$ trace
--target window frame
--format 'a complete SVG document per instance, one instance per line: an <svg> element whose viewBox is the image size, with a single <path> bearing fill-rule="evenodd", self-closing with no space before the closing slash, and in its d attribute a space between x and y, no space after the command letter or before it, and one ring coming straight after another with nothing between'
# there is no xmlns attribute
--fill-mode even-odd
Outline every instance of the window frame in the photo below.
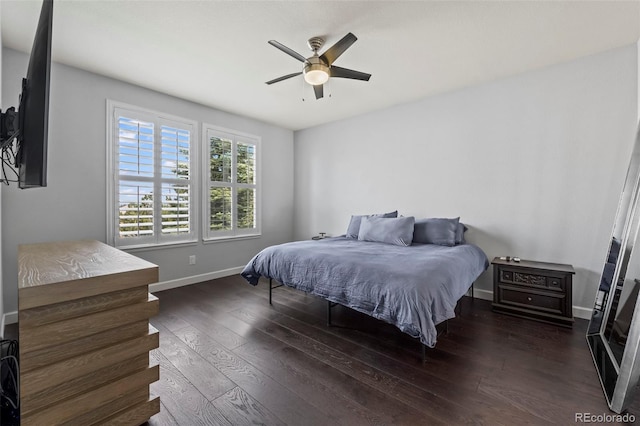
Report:
<svg viewBox="0 0 640 426"><path fill-rule="evenodd" d="M201 135L202 145L202 165L202 230L204 242L216 242L235 239L256 238L261 236L262 182L262 157L261 137L251 134L206 123L203 122ZM210 131L217 136L232 141L232 155L231 174L232 178L230 183L215 182L210 180ZM232 191L231 199L232 203L232 226L231 230L215 231L210 230L210 219L211 211L210 200L210 191L212 187L230 187ZM255 228L241 229L237 227L237 188L255 188ZM237 143L243 143L255 146L255 184L237 183Z"/></svg>
<svg viewBox="0 0 640 426"><path fill-rule="evenodd" d="M107 169L107 242L111 245L122 249L149 248L197 242L199 237L200 221L199 215L200 189L199 168L200 164L198 143L200 139L198 122L193 120L120 102L107 99L106 111L107 117ZM118 116L127 116L128 112L130 118L142 120L154 123L154 161L153 176L145 178L133 176L131 181L152 182L154 197L154 230L152 236L124 238L119 236L119 185L120 175L118 167L119 159L119 133ZM162 135L162 129L164 125L190 129L189 179L167 178L162 176L162 159L161 155ZM162 186L168 183L175 183L184 184L190 187L189 204L190 233L182 234L162 234ZM156 193L160 198L156 199ZM157 222L159 216L161 222Z"/></svg>

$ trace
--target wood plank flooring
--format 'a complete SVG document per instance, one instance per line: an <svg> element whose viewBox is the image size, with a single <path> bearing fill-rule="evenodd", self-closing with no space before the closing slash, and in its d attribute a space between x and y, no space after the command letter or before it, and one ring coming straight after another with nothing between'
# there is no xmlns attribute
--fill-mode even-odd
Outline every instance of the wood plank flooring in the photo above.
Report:
<svg viewBox="0 0 640 426"><path fill-rule="evenodd" d="M156 293L160 300L160 314L150 321L161 333L161 345L151 356L161 365L161 380L152 386L152 392L161 396L162 412L151 419L149 425L329 425L400 424L404 425L473 424L500 425L527 424L575 424L575 413L609 414L585 340L586 320L577 320L573 330L493 313L489 302L465 297L461 303L461 315L450 321L448 334L440 337L436 348L427 352L428 361L421 364L419 343L390 325L340 306L333 309L333 327L326 327L326 301L285 287L274 290L274 305L268 305L268 283L262 282L256 287L249 286L239 275ZM629 412L640 414L636 402Z"/></svg>
<svg viewBox="0 0 640 426"><path fill-rule="evenodd" d="M326 301L285 287L274 289L274 306L268 304L268 282L252 287L238 275L156 293L160 300L160 314L150 321L160 332L160 348L151 352L152 361L161 365L160 381L151 385L152 394L161 396L161 411L148 422L149 426L172 425L447 425L470 424L499 425L575 424L576 413L609 414L585 340L586 321L577 319L573 330L494 313L488 301L463 298L459 317L449 321L448 334L441 336L435 349L427 351L427 363L421 364L419 343L392 326L341 306L333 308L333 327L326 327ZM640 416L637 396L629 412Z"/></svg>

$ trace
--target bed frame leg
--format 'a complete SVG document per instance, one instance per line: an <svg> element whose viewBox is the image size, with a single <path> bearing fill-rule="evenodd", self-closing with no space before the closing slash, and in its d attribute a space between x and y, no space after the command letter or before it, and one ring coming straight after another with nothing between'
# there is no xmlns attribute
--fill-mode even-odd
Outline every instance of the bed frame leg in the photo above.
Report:
<svg viewBox="0 0 640 426"><path fill-rule="evenodd" d="M281 284L273 286L272 282L272 278L269 278L269 304L272 305L272 290L283 286L285 284Z"/></svg>
<svg viewBox="0 0 640 426"><path fill-rule="evenodd" d="M459 312L458 312L461 317L462 315L462 297L458 302L456 306L456 309L457 307ZM476 283L472 283L470 289L470 294L472 302L475 300L474 291L474 284Z"/></svg>
<svg viewBox="0 0 640 426"><path fill-rule="evenodd" d="M421 360L423 364L426 363L426 346L422 343L420 343L421 347Z"/></svg>
<svg viewBox="0 0 640 426"><path fill-rule="evenodd" d="M331 327L331 312L332 304L328 299L327 301L327 327Z"/></svg>

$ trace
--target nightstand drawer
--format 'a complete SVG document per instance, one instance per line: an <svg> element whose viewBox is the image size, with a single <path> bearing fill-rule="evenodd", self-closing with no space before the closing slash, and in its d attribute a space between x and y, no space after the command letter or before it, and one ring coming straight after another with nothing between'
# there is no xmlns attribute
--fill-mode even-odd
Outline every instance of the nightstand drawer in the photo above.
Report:
<svg viewBox="0 0 640 426"><path fill-rule="evenodd" d="M564 277L557 277L532 273L528 273L505 268L499 268L498 279L500 283L518 285L542 289L549 289L557 291L564 291L566 285Z"/></svg>
<svg viewBox="0 0 640 426"><path fill-rule="evenodd" d="M547 280L547 288L552 289L564 291L565 287L565 280L564 278L554 277L548 277Z"/></svg>
<svg viewBox="0 0 640 426"><path fill-rule="evenodd" d="M543 293L536 293L514 287L500 286L499 291L498 303L505 305L509 305L560 315L564 315L565 298L563 294Z"/></svg>

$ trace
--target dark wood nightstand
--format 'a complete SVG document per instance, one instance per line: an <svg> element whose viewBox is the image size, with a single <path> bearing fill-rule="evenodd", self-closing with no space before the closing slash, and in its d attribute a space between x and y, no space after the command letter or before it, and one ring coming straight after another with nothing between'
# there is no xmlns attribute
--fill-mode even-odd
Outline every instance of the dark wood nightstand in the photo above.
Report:
<svg viewBox="0 0 640 426"><path fill-rule="evenodd" d="M502 260L496 256L492 262L494 268L493 281L493 311L548 322L568 327L572 327L574 321L572 309L572 278L575 272L571 265L539 262L523 260L519 262Z"/></svg>

